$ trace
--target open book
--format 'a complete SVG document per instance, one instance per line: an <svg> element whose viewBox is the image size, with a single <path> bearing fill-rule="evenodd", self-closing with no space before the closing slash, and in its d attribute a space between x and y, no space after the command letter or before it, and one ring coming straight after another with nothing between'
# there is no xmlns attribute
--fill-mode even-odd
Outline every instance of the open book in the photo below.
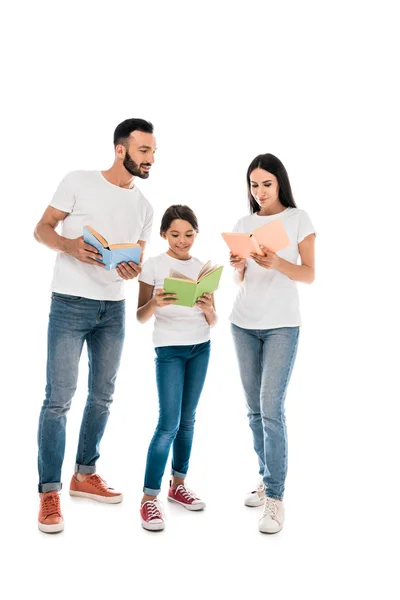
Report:
<svg viewBox="0 0 400 600"><path fill-rule="evenodd" d="M263 251L260 249L260 245L273 252L276 252L290 246L291 242L281 221L276 219L256 229L251 233L221 233L222 236L233 254L242 258L249 258L251 253L262 255Z"/></svg>
<svg viewBox="0 0 400 600"><path fill-rule="evenodd" d="M88 225L83 227L83 236L85 242L95 247L100 253L103 259L95 259L106 265L106 270L114 269L119 263L131 261L139 265L140 261L142 248L139 244L135 243L109 244L98 232Z"/></svg>
<svg viewBox="0 0 400 600"><path fill-rule="evenodd" d="M212 266L209 260L202 268L198 275L197 280L190 279L187 276L172 269L170 271L170 276L164 279L164 291L176 294L178 301L174 304L189 307L193 307L197 299L205 293L213 293L218 287L223 268L222 266Z"/></svg>

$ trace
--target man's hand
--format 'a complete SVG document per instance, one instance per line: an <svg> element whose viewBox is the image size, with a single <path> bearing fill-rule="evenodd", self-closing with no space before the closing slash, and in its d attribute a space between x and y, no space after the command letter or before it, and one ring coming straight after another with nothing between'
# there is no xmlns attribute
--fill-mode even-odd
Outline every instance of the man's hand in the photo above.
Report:
<svg viewBox="0 0 400 600"><path fill-rule="evenodd" d="M268 250L264 246L259 246L264 253L264 255L259 255L252 252L251 256L257 264L261 267L268 269L278 269L281 260L279 256L273 252Z"/></svg>
<svg viewBox="0 0 400 600"><path fill-rule="evenodd" d="M85 242L83 236L75 239L66 239L64 243L64 249L66 253L83 262L88 264L95 265L105 268L104 264L99 262L95 259L101 259L101 255L95 247Z"/></svg>
<svg viewBox="0 0 400 600"><path fill-rule="evenodd" d="M127 280L133 279L139 275L141 271L141 266L131 261L129 262L120 262L116 268L117 272L122 279Z"/></svg>

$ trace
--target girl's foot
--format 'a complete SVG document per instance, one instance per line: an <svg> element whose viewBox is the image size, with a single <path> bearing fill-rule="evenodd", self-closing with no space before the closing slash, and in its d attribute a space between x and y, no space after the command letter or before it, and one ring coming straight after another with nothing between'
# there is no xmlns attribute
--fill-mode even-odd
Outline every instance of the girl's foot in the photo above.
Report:
<svg viewBox="0 0 400 600"><path fill-rule="evenodd" d="M142 527L147 530L156 531L163 530L165 526L165 518L162 505L158 498L153 500L148 500L142 503L140 510L141 521Z"/></svg>
<svg viewBox="0 0 400 600"><path fill-rule="evenodd" d="M195 493L185 486L181 484L173 488L170 481L170 486L168 494L168 501L175 502L183 506L188 510L195 511L204 509L206 505L201 499L197 497Z"/></svg>

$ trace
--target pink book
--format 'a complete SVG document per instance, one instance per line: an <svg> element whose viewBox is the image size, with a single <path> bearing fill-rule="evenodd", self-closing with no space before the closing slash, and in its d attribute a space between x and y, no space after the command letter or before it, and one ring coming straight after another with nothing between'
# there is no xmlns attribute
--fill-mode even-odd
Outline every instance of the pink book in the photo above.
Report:
<svg viewBox="0 0 400 600"><path fill-rule="evenodd" d="M282 222L277 219L256 229L251 233L222 233L221 235L233 254L242 258L249 258L251 253L262 255L263 251L260 248L260 244L272 252L277 252L290 246L290 241Z"/></svg>

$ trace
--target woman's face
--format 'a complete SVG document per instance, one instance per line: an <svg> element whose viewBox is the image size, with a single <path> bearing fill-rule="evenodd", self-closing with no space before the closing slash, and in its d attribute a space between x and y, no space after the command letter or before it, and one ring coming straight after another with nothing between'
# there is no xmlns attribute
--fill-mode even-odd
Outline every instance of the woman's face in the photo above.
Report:
<svg viewBox="0 0 400 600"><path fill-rule="evenodd" d="M251 194L259 205L261 209L267 209L279 202L279 187L277 179L274 175L265 170L260 168L255 168L250 174L250 186Z"/></svg>
<svg viewBox="0 0 400 600"><path fill-rule="evenodd" d="M190 223L181 219L176 219L171 222L170 228L166 232L162 234L162 237L168 241L170 251L178 258L184 258L188 255L196 237L196 232Z"/></svg>

